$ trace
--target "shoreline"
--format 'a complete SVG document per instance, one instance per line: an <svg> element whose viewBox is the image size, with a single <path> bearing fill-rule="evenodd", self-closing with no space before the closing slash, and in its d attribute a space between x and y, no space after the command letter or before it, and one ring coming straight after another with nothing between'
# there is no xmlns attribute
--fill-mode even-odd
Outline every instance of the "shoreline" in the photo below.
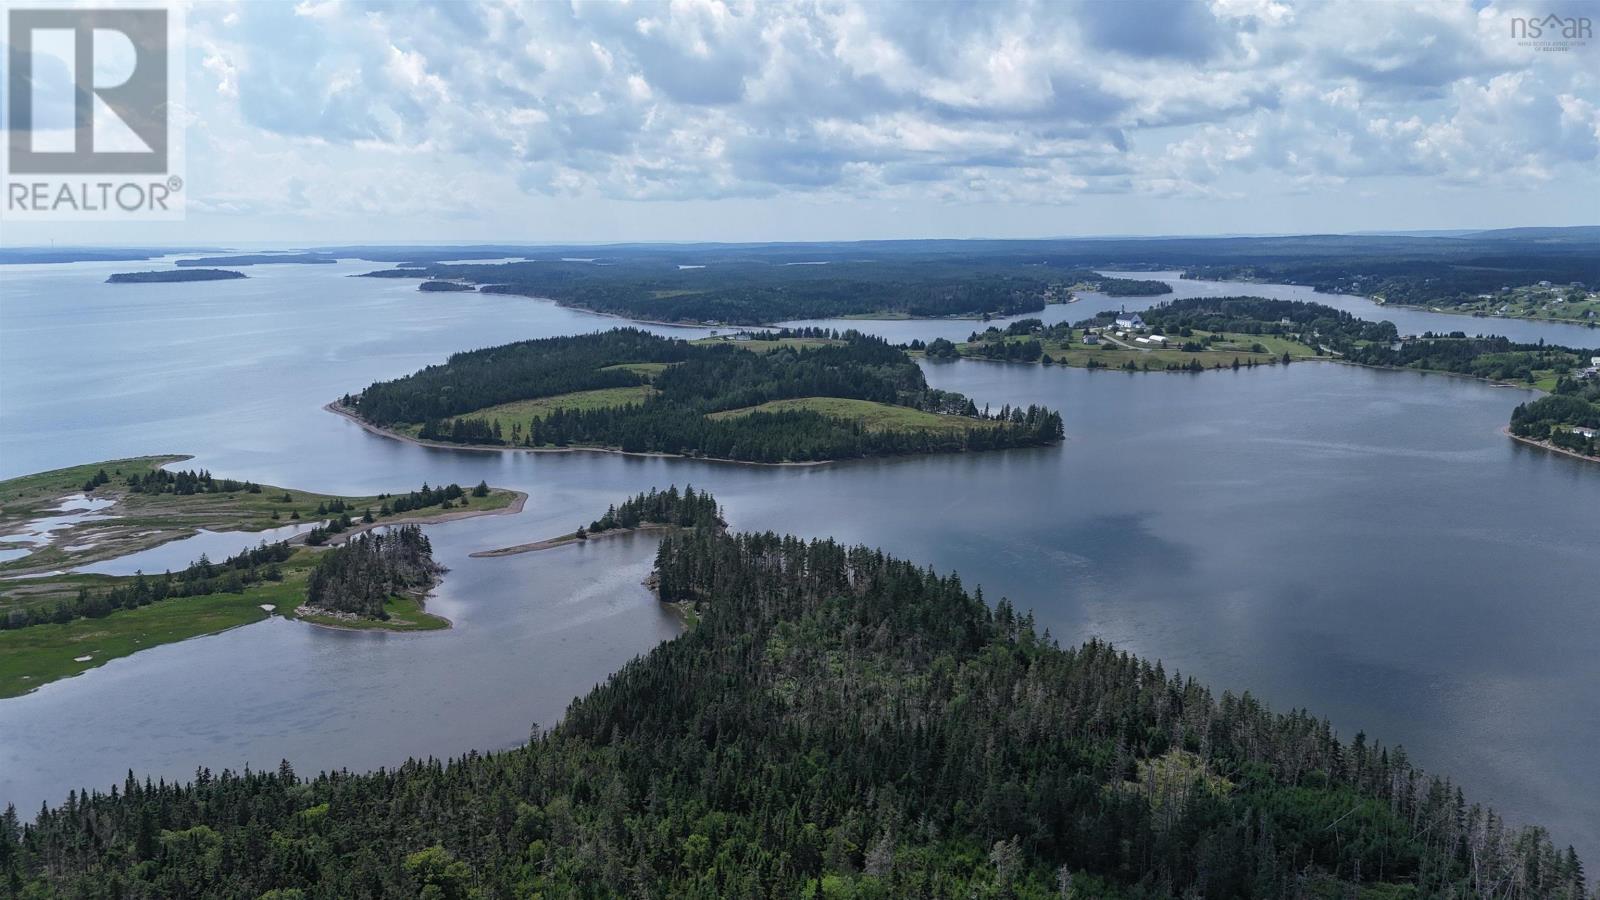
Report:
<svg viewBox="0 0 1600 900"><path fill-rule="evenodd" d="M1355 297L1365 300L1380 308L1389 307L1441 315L1447 315L1467 318L1494 319L1506 321L1523 321L1571 325L1578 328L1600 329L1600 325L1590 325L1600 320L1583 320L1542 316L1509 316L1492 313L1479 314L1475 312L1388 301L1375 295L1320 290L1312 285L1273 281L1256 277L1236 276L1224 279L1206 278L1191 278L1181 273L1176 281L1188 281L1217 284L1235 283L1242 284L1277 285L1310 289L1314 294Z"/></svg>
<svg viewBox="0 0 1600 900"><path fill-rule="evenodd" d="M1501 428L1500 432L1511 439L1522 444L1569 457L1584 462L1600 464L1600 457L1587 456L1546 442L1513 434L1507 426Z"/></svg>
<svg viewBox="0 0 1600 900"><path fill-rule="evenodd" d="M839 460L763 462L646 451L624 451L619 449L600 447L577 447L555 448L456 444L415 438L366 421L333 400L323 406L324 410L346 418L372 434L420 446L438 449L479 452L518 453L607 453L633 457L670 459L752 466L779 467L806 467L830 465Z"/></svg>
<svg viewBox="0 0 1600 900"><path fill-rule="evenodd" d="M1358 362L1341 356L1327 355L1323 356L1292 356L1292 364L1307 363L1332 363L1377 371L1426 375L1438 375L1463 379L1492 386L1530 391L1542 395L1549 395L1548 391L1535 386L1497 380L1481 376L1435 369L1422 369L1399 366L1388 366ZM1058 362L1052 364L1052 368L1076 369L1145 375L1150 374L1200 374L1216 371L1232 371L1231 365L1219 368L1207 367L1197 372L1181 369L1141 369L1129 370L1116 366L1087 367ZM992 359L979 356L957 356L954 361L969 361L989 363L1042 366L1042 362L1035 360L1018 360ZM1259 363L1252 367L1241 365L1241 369L1252 368L1284 368L1287 364L1279 362ZM932 359L924 355L919 358L937 363L946 359Z"/></svg>
<svg viewBox="0 0 1600 900"><path fill-rule="evenodd" d="M1438 314L1483 319L1494 319L1506 321L1524 321L1571 325L1575 327L1600 330L1600 326L1590 324L1599 320L1578 319L1543 316L1511 316L1492 313L1480 313L1473 311L1463 311L1412 304L1385 301L1368 295L1353 295L1361 296L1379 306Z"/></svg>
<svg viewBox="0 0 1600 900"><path fill-rule="evenodd" d="M791 319L774 322L748 323L728 323L708 324L698 321L671 321L639 318L618 313L606 312L575 304L570 304L548 297L529 294L482 290L496 283L477 284L478 293L500 294L550 302L559 307L593 315L619 319L632 323L678 328L713 329L779 329L785 327L784 321L793 322L808 321L804 319ZM966 315L928 316L881 314L849 314L826 318L860 321L986 321L993 319L1009 319L1043 312L1043 307L1039 310L1012 314L984 313Z"/></svg>
<svg viewBox="0 0 1600 900"><path fill-rule="evenodd" d="M661 598L659 588L659 572L653 568L649 574L639 584L647 589L657 604L673 613L677 619L682 630L686 632L698 622L699 614L691 605L681 602L667 602Z"/></svg>
<svg viewBox="0 0 1600 900"><path fill-rule="evenodd" d="M407 590L401 596L408 596L417 603L418 613L423 617L443 624L435 627L391 627L387 620L367 619L351 614L341 614L302 603L291 610L292 616L280 613L268 613L268 617L277 614L290 621L302 622L307 625L336 631L355 632L382 632L398 634L452 630L454 625L451 619L426 611L426 600L440 584L446 571L441 568L426 587ZM300 611L317 610L307 615L338 621L345 621L345 615L349 616L348 621L369 623L365 625L345 625L309 618ZM413 623L408 621L406 625L423 625L426 623Z"/></svg>
<svg viewBox="0 0 1600 900"><path fill-rule="evenodd" d="M589 533L587 538L580 540L573 534L537 541L488 550L476 551L468 554L468 558L495 558L589 543L593 541L635 533L665 530L674 526L654 523L650 523L630 528L614 528L603 532Z"/></svg>
<svg viewBox="0 0 1600 900"><path fill-rule="evenodd" d="M642 324L676 328L715 329L738 328L775 328L780 326L768 324L740 325L727 324L707 325L701 322L685 321L672 321L636 318L621 314L600 311L577 305L564 303L550 297L512 292L492 291L484 291L485 287L493 286L498 283L475 283L479 294L493 294L505 296L519 296L529 299L551 303L561 308L582 312L587 314Z"/></svg>

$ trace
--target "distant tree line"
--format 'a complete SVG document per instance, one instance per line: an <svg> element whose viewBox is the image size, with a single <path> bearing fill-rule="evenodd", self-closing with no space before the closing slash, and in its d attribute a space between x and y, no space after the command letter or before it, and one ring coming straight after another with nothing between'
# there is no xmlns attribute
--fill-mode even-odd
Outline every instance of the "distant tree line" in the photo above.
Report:
<svg viewBox="0 0 1600 900"><path fill-rule="evenodd" d="M249 586L265 581L281 581L282 573L279 564L287 560L293 551L288 542L277 542L246 550L215 564L204 555L180 572L149 576L141 572L105 591L93 591L87 586L80 588L73 601L60 601L53 607L13 608L0 623L0 628L15 629L41 624L64 624L80 618L100 618L120 609L130 610L163 600L223 593L241 593Z"/></svg>
<svg viewBox="0 0 1600 900"><path fill-rule="evenodd" d="M346 897L413 896L889 897L1098 898L1133 900L1323 897L1581 900L1587 885L1575 852L1556 849L1542 828L1511 826L1443 779L1420 772L1404 752L1359 734L1341 741L1326 721L1300 710L1276 715L1250 694L1221 693L1096 641L1066 650L1003 599L992 608L958 579L866 548L766 534L727 535L705 527L669 532L656 555L661 598L701 609L697 625L632 662L571 707L562 724L514 750L416 762L364 775L337 770L302 780L286 762L273 772L200 772L187 784L128 777L116 791L75 793L26 822L11 809L0 818L0 884L19 896Z"/></svg>
<svg viewBox="0 0 1600 900"><path fill-rule="evenodd" d="M126 485L132 493L169 493L179 495L189 495L209 493L261 493L262 487L254 482L214 478L209 471L171 471L163 469L156 469L140 475L136 474L127 476Z"/></svg>
<svg viewBox="0 0 1600 900"><path fill-rule="evenodd" d="M1575 282L1590 290L1600 289L1600 264L1591 242L1587 245L1547 246L1529 254L1526 244L1513 253L1475 252L1452 259L1411 255L1384 258L1350 254L1329 259L1311 258L1188 266L1182 277L1209 280L1249 280L1312 286L1318 292L1383 297L1387 302L1415 306L1452 306L1475 302L1479 294L1499 291L1502 287L1535 284L1543 280L1563 285Z"/></svg>
<svg viewBox="0 0 1600 900"><path fill-rule="evenodd" d="M1067 273L1066 280L1075 283L1086 283L1092 285L1094 290L1109 296L1151 296L1172 293L1172 286L1166 282L1158 280L1135 279L1107 276L1089 269L1080 269Z"/></svg>
<svg viewBox="0 0 1600 900"><path fill-rule="evenodd" d="M751 325L798 319L833 318L855 314L894 313L920 317L1010 315L1042 309L1049 282L1037 277L958 267L853 266L847 276L825 266L762 266L645 274L620 268L559 266L542 263L513 263L489 266L433 266L428 270L434 277L467 279L482 284L485 293L510 293L549 298L566 305L643 320Z"/></svg>
<svg viewBox="0 0 1600 900"><path fill-rule="evenodd" d="M418 525L402 525L385 531L364 533L341 545L319 554L308 576L306 602L311 607L382 620L389 617L383 605L392 595L430 586L443 569L433 561L430 542Z"/></svg>
<svg viewBox="0 0 1600 900"><path fill-rule="evenodd" d="M1570 372L1587 363L1591 351L1581 351L1553 345L1517 343L1503 337L1467 337L1462 331L1446 335L1425 334L1396 343L1346 347L1341 352L1350 360L1366 364L1455 373L1498 381L1534 382L1541 371Z"/></svg>

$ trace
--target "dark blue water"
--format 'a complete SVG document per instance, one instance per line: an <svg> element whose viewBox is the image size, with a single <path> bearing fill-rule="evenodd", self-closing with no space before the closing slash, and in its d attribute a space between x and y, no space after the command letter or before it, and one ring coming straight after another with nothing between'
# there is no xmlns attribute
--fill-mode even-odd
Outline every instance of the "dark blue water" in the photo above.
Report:
<svg viewBox="0 0 1600 900"><path fill-rule="evenodd" d="M0 704L0 798L28 809L80 786L109 786L128 770L183 777L199 766L365 767L516 743L625 661L675 632L676 624L641 588L655 545L646 535L507 558L469 559L468 552L564 533L630 492L687 481L716 491L736 528L767 528L879 545L1010 597L1066 643L1097 635L1209 682L1329 716L1345 736L1365 728L1519 821L1541 821L1593 859L1600 855L1600 773L1592 762L1600 738L1599 467L1519 446L1498 433L1512 407L1532 394L1460 379L1314 363L1236 372L1130 374L966 361L928 366L930 381L989 404L1043 402L1064 411L1069 439L1061 448L788 469L592 454L501 454L425 449L378 438L318 408L332 397L475 346L616 324L533 300L465 294L424 295L395 282L340 277L367 264L265 269L247 281L138 286L98 285L115 264L0 271L0 471L7 475L118 456L184 451L215 472L320 491L363 494L445 481L489 483L529 491L526 511L429 527L439 557L451 570L429 608L455 621L452 631L409 635L337 633L279 620L151 650ZM925 338L973 323L851 323ZM1101 299L1057 309L1074 321Z"/></svg>

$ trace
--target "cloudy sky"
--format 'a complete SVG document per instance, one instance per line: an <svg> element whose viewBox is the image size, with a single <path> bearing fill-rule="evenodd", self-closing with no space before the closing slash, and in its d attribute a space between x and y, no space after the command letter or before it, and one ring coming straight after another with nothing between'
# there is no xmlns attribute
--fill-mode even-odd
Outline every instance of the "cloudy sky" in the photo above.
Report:
<svg viewBox="0 0 1600 900"><path fill-rule="evenodd" d="M1008 3L771 2L370 4L260 1L188 6L188 221L123 230L74 226L10 231L6 243L37 241L755 240L1133 234L1266 233L1600 223L1600 41L1560 53L1524 46L1510 34L1512 15L1596 14L1596 5L1553 2L1283 2L1264 0Z"/></svg>

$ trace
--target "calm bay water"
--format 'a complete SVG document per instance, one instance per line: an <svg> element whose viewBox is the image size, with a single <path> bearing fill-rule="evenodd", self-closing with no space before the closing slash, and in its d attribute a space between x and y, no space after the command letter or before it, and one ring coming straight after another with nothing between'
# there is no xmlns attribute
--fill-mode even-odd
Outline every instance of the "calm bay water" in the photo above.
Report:
<svg viewBox="0 0 1600 900"><path fill-rule="evenodd" d="M1145 375L965 361L927 366L930 382L992 404L1043 402L1064 411L1069 439L1062 448L787 469L594 454L503 454L426 449L375 437L319 407L340 394L476 346L611 327L618 322L516 297L418 293L410 283L342 277L376 267L350 261L336 266L252 268L246 281L177 285L100 285L126 262L0 270L0 477L118 456L182 451L216 473L316 490L357 494L479 479L531 493L525 512L429 527L439 559L451 569L429 607L457 625L448 632L408 635L342 633L276 620L145 652L0 704L0 799L28 809L77 787L109 787L129 770L173 777L207 767L363 768L514 744L628 659L676 633L677 624L641 587L655 548L648 535L507 558L469 559L468 552L564 533L628 493L676 482L711 488L735 525L866 542L947 570L1029 609L1066 644L1097 635L1211 683L1327 715L1345 736L1361 729L1458 778L1470 793L1600 859L1600 693L1599 468L1517 445L1498 433L1512 407L1532 394L1460 379L1313 363L1251 371ZM1418 327L1383 309L1405 331L1531 328L1526 334L1576 344L1570 327L1428 315ZM895 338L965 337L974 322L831 322ZM1331 301L1301 288L1176 281L1183 292L1268 294ZM1053 321L1148 301L1092 297L1046 311Z"/></svg>

